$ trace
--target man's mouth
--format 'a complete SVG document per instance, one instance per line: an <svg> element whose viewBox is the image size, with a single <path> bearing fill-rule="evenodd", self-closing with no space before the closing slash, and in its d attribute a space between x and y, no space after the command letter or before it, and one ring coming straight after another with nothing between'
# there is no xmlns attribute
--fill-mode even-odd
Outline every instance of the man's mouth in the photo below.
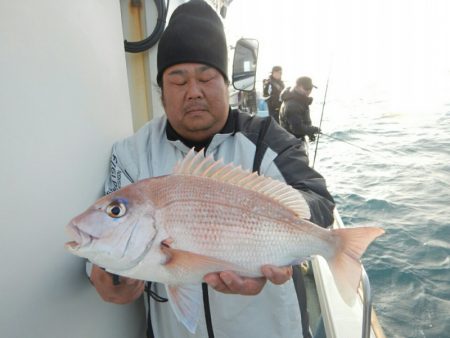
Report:
<svg viewBox="0 0 450 338"><path fill-rule="evenodd" d="M199 112L203 112L208 111L208 107L204 105L194 104L192 105L187 105L184 110L186 114Z"/></svg>
<svg viewBox="0 0 450 338"><path fill-rule="evenodd" d="M205 110L203 109L193 109L188 111L187 110L186 115L189 115L202 114L208 111Z"/></svg>
<svg viewBox="0 0 450 338"><path fill-rule="evenodd" d="M190 110L185 113L187 114L192 114L205 112L207 110L197 109L193 109L195 110Z"/></svg>

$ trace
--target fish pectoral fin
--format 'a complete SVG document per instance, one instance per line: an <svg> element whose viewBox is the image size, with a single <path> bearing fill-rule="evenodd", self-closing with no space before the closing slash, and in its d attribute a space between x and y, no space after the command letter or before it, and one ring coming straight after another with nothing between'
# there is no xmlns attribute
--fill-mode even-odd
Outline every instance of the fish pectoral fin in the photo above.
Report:
<svg viewBox="0 0 450 338"><path fill-rule="evenodd" d="M202 305L202 291L201 284L185 284L181 286L176 286L166 285L166 289L171 307L177 319L193 334L195 333L197 327L200 314L200 310Z"/></svg>
<svg viewBox="0 0 450 338"><path fill-rule="evenodd" d="M188 251L171 248L164 244L161 245L161 250L166 256L165 267L178 278L182 280L184 276L194 273L203 276L210 272L232 271L243 276L254 277L259 277L262 275L256 273L236 264L223 260L208 256L195 253Z"/></svg>

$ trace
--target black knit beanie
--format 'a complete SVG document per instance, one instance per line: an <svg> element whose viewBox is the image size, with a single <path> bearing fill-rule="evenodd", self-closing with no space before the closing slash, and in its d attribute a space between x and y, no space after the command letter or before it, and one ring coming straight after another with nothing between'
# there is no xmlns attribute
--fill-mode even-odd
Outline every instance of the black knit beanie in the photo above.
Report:
<svg viewBox="0 0 450 338"><path fill-rule="evenodd" d="M161 86L163 73L168 67L182 63L199 63L209 65L219 70L227 81L228 62L227 47L223 24L220 18L211 6L202 0L192 0L181 5L175 9L165 30L159 42L157 56L157 66L158 70L157 79L158 84Z"/></svg>

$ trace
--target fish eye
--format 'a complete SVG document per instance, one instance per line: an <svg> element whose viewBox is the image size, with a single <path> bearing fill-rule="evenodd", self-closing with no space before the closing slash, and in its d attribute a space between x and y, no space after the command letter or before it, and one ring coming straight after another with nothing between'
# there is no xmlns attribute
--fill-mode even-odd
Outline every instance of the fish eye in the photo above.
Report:
<svg viewBox="0 0 450 338"><path fill-rule="evenodd" d="M127 210L126 206L121 202L117 201L113 201L107 206L106 211L109 216L113 218L119 218L125 215Z"/></svg>

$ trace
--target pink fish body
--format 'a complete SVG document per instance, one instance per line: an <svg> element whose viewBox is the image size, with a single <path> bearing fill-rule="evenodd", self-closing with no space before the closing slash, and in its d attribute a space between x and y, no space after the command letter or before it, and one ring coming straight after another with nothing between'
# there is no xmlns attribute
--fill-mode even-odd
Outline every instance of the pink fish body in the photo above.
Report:
<svg viewBox="0 0 450 338"><path fill-rule="evenodd" d="M74 218L67 227L74 240L66 244L66 248L74 254L83 257L113 273L133 278L158 282L166 284L170 302L177 317L191 332L195 332L201 300L201 284L206 273L231 270L243 276L256 277L261 276L260 267L266 264L284 266L298 263L314 255L322 255L327 261L344 298L348 301L349 295L355 295L361 274L360 257L372 241L384 232L381 228L369 227L332 230L324 229L308 221L310 217L309 208L301 193L282 182L245 171L231 164L227 165L192 150L170 175L146 179L125 187L102 198L82 214Z"/></svg>

